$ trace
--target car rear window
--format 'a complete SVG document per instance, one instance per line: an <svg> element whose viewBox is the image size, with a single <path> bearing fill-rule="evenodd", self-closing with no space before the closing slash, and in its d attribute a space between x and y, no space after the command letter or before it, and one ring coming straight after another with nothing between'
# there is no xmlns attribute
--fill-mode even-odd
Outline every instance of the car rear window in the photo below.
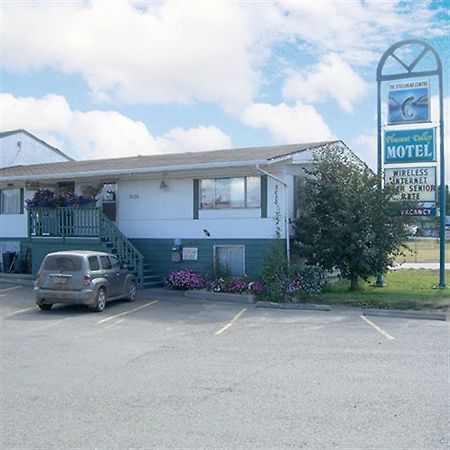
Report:
<svg viewBox="0 0 450 450"><path fill-rule="evenodd" d="M97 256L90 256L88 259L90 270L95 271L100 270L100 267L99 262Z"/></svg>
<svg viewBox="0 0 450 450"><path fill-rule="evenodd" d="M52 270L70 272L77 272L81 270L82 262L82 258L77 256L61 256L48 256L45 260L44 266L44 270Z"/></svg>

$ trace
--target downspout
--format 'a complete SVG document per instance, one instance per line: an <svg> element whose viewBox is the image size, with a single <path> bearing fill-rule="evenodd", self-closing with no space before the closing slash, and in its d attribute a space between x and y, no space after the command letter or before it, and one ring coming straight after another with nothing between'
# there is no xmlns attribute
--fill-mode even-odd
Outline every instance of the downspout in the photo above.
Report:
<svg viewBox="0 0 450 450"><path fill-rule="evenodd" d="M288 186L286 182L272 174L260 168L259 164L256 164L256 169L261 173L265 175L279 183L284 187L284 191L285 195L284 194L285 224L285 228L286 250L286 254L288 265L290 267L290 252L289 229L288 205Z"/></svg>

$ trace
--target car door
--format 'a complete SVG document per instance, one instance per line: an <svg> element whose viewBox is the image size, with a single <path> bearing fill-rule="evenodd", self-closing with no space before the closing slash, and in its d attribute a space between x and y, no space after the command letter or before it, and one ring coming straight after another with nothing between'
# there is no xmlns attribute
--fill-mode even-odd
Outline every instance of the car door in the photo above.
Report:
<svg viewBox="0 0 450 450"><path fill-rule="evenodd" d="M121 264L118 258L113 255L108 255L111 263L111 284L113 284L114 296L119 296L124 295L124 287L125 283L126 271L122 270Z"/></svg>
<svg viewBox="0 0 450 450"><path fill-rule="evenodd" d="M115 272L113 271L111 261L107 255L100 255L100 261L104 278L108 281L108 297L113 297L117 296L117 284L115 281Z"/></svg>

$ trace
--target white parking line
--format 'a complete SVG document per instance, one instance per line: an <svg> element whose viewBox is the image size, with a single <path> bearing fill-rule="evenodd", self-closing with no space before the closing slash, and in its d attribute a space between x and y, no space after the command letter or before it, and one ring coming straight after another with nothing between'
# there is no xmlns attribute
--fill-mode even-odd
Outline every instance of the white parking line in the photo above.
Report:
<svg viewBox="0 0 450 450"><path fill-rule="evenodd" d="M219 335L225 331L233 325L244 313L247 309L245 308L243 308L240 312L235 315L229 323L228 323L222 328L216 332L215 331L215 335Z"/></svg>
<svg viewBox="0 0 450 450"><path fill-rule="evenodd" d="M159 302L156 300L145 304L133 309L126 311L122 313L111 316L96 322L97 325L102 324L110 320L126 315L157 303Z"/></svg>
<svg viewBox="0 0 450 450"><path fill-rule="evenodd" d="M364 316L361 315L360 317L374 328L380 333L388 339L390 340L394 340L395 338L381 328L371 321Z"/></svg>
<svg viewBox="0 0 450 450"><path fill-rule="evenodd" d="M6 317L10 317L21 313L33 310L37 310L37 306L34 306L30 307L18 310L6 315Z"/></svg>
<svg viewBox="0 0 450 450"><path fill-rule="evenodd" d="M15 287L5 288L7 289L0 288L0 293L2 293L2 294L9 291L21 288L23 286L13 286Z"/></svg>

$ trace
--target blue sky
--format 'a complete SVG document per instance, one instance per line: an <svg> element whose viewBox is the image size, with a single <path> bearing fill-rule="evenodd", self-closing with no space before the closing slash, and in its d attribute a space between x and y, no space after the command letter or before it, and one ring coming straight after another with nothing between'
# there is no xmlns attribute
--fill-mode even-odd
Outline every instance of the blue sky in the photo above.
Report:
<svg viewBox="0 0 450 450"><path fill-rule="evenodd" d="M276 2L186 1L83 1L35 2L1 0L1 74L0 129L25 128L77 159L84 159L296 143L341 139L373 167L376 160L376 66L382 54L393 44L402 39L417 38L426 41L439 52L444 66L446 112L449 108L449 1L280 1Z"/></svg>

